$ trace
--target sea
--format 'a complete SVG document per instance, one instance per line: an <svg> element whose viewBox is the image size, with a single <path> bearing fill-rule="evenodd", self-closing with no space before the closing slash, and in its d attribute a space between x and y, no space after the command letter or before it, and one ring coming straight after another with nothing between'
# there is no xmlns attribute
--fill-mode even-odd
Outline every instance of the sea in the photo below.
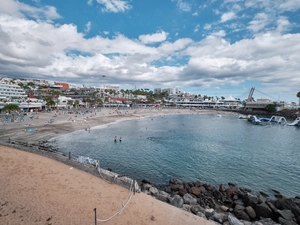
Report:
<svg viewBox="0 0 300 225"><path fill-rule="evenodd" d="M92 128L88 130L81 130L56 137L50 141L54 147L58 148L59 152L67 154L70 152L73 157L88 157L92 159L100 160L100 167L104 169L110 169L114 172L125 175L138 181L145 179L157 185L162 187L168 184L170 178L177 178L187 182L201 181L217 187L221 184L234 183L243 188L247 188L257 192L261 191L272 196L274 189L287 197L294 197L300 195L300 131L299 127L267 123L263 125L254 125L246 120L238 119L238 114L199 114L195 113L186 115L179 114L173 115L155 116L116 122ZM113 140L117 135L117 142Z"/></svg>

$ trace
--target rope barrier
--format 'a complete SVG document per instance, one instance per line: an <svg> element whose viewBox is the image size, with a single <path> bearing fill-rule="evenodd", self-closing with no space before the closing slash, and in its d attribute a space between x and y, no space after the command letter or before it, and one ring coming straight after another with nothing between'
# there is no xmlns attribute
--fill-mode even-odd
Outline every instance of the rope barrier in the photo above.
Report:
<svg viewBox="0 0 300 225"><path fill-rule="evenodd" d="M102 222L106 222L110 220L116 216L121 214L129 203L133 195L133 189L135 188L133 184L134 183L136 182L132 180L130 186L128 194L124 200L122 202L122 208L114 214L108 218L103 220L97 218L97 221ZM124 205L125 200L126 202ZM93 225L92 223L91 225Z"/></svg>
<svg viewBox="0 0 300 225"><path fill-rule="evenodd" d="M116 216L121 214L129 203L132 197L135 192L136 186L137 186L136 181L132 180L131 179L129 191L126 197L122 202L122 208L114 214L108 218L106 219L98 219L97 217L96 221L102 222L106 222L110 220ZM112 182L105 180L100 171L100 162L98 159L96 162L96 166L100 176L101 176L102 179L111 184L112 184ZM117 177L117 176L113 178L116 179Z"/></svg>
<svg viewBox="0 0 300 225"><path fill-rule="evenodd" d="M105 181L110 184L112 184L112 182L105 179L104 178L101 173L100 170L100 161L98 160L96 160L96 167L101 178Z"/></svg>

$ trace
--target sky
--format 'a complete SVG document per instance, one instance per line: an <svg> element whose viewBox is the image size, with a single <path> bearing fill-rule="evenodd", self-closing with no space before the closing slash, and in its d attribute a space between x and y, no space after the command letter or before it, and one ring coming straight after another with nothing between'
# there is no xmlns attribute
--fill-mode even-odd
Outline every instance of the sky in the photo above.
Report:
<svg viewBox="0 0 300 225"><path fill-rule="evenodd" d="M121 89L139 89L170 88L177 87L180 91L210 96L227 97L231 95L242 100L247 98L251 87L255 87L253 98L266 98L276 101L298 102L297 94L300 90L300 0L98 0L0 0L0 77L39 79L74 84L83 84L89 86L119 85Z"/></svg>

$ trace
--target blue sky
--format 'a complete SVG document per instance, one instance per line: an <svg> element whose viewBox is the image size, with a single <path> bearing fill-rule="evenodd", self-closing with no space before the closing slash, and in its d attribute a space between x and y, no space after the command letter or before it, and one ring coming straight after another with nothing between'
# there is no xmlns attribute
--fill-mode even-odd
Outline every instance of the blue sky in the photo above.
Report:
<svg viewBox="0 0 300 225"><path fill-rule="evenodd" d="M159 87L164 88L176 86L180 91L211 96L231 96L246 99L251 87L255 87L254 98L267 98L274 100L299 102L295 95L300 91L300 17L300 0L216 0L208 1L186 0L29 0L0 0L0 76L7 77L44 79L52 81L99 86L106 84L117 85L124 89L145 88L153 89Z"/></svg>

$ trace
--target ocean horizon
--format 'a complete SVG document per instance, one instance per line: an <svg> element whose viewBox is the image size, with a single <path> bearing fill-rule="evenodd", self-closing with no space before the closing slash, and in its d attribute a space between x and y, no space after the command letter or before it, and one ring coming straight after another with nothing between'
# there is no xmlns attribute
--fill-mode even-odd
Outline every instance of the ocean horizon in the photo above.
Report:
<svg viewBox="0 0 300 225"><path fill-rule="evenodd" d="M154 116L130 120L120 121L91 128L90 131L80 130L51 139L51 144L61 152L66 154L70 152L75 157L83 156L99 160L101 168L110 169L119 174L123 174L138 181L145 179L159 186L164 186L168 184L170 178L177 178L186 182L199 181L218 186L219 184L236 183L239 187L248 188L254 191L262 191L270 195L274 194L271 190L276 190L288 197L300 196L300 151L298 146L299 128L290 126L275 124L260 126L254 125L245 120L240 120L236 114L223 114L219 117L215 114L197 114L183 115L176 115ZM113 142L116 135L117 141ZM121 136L122 142L118 141Z"/></svg>

